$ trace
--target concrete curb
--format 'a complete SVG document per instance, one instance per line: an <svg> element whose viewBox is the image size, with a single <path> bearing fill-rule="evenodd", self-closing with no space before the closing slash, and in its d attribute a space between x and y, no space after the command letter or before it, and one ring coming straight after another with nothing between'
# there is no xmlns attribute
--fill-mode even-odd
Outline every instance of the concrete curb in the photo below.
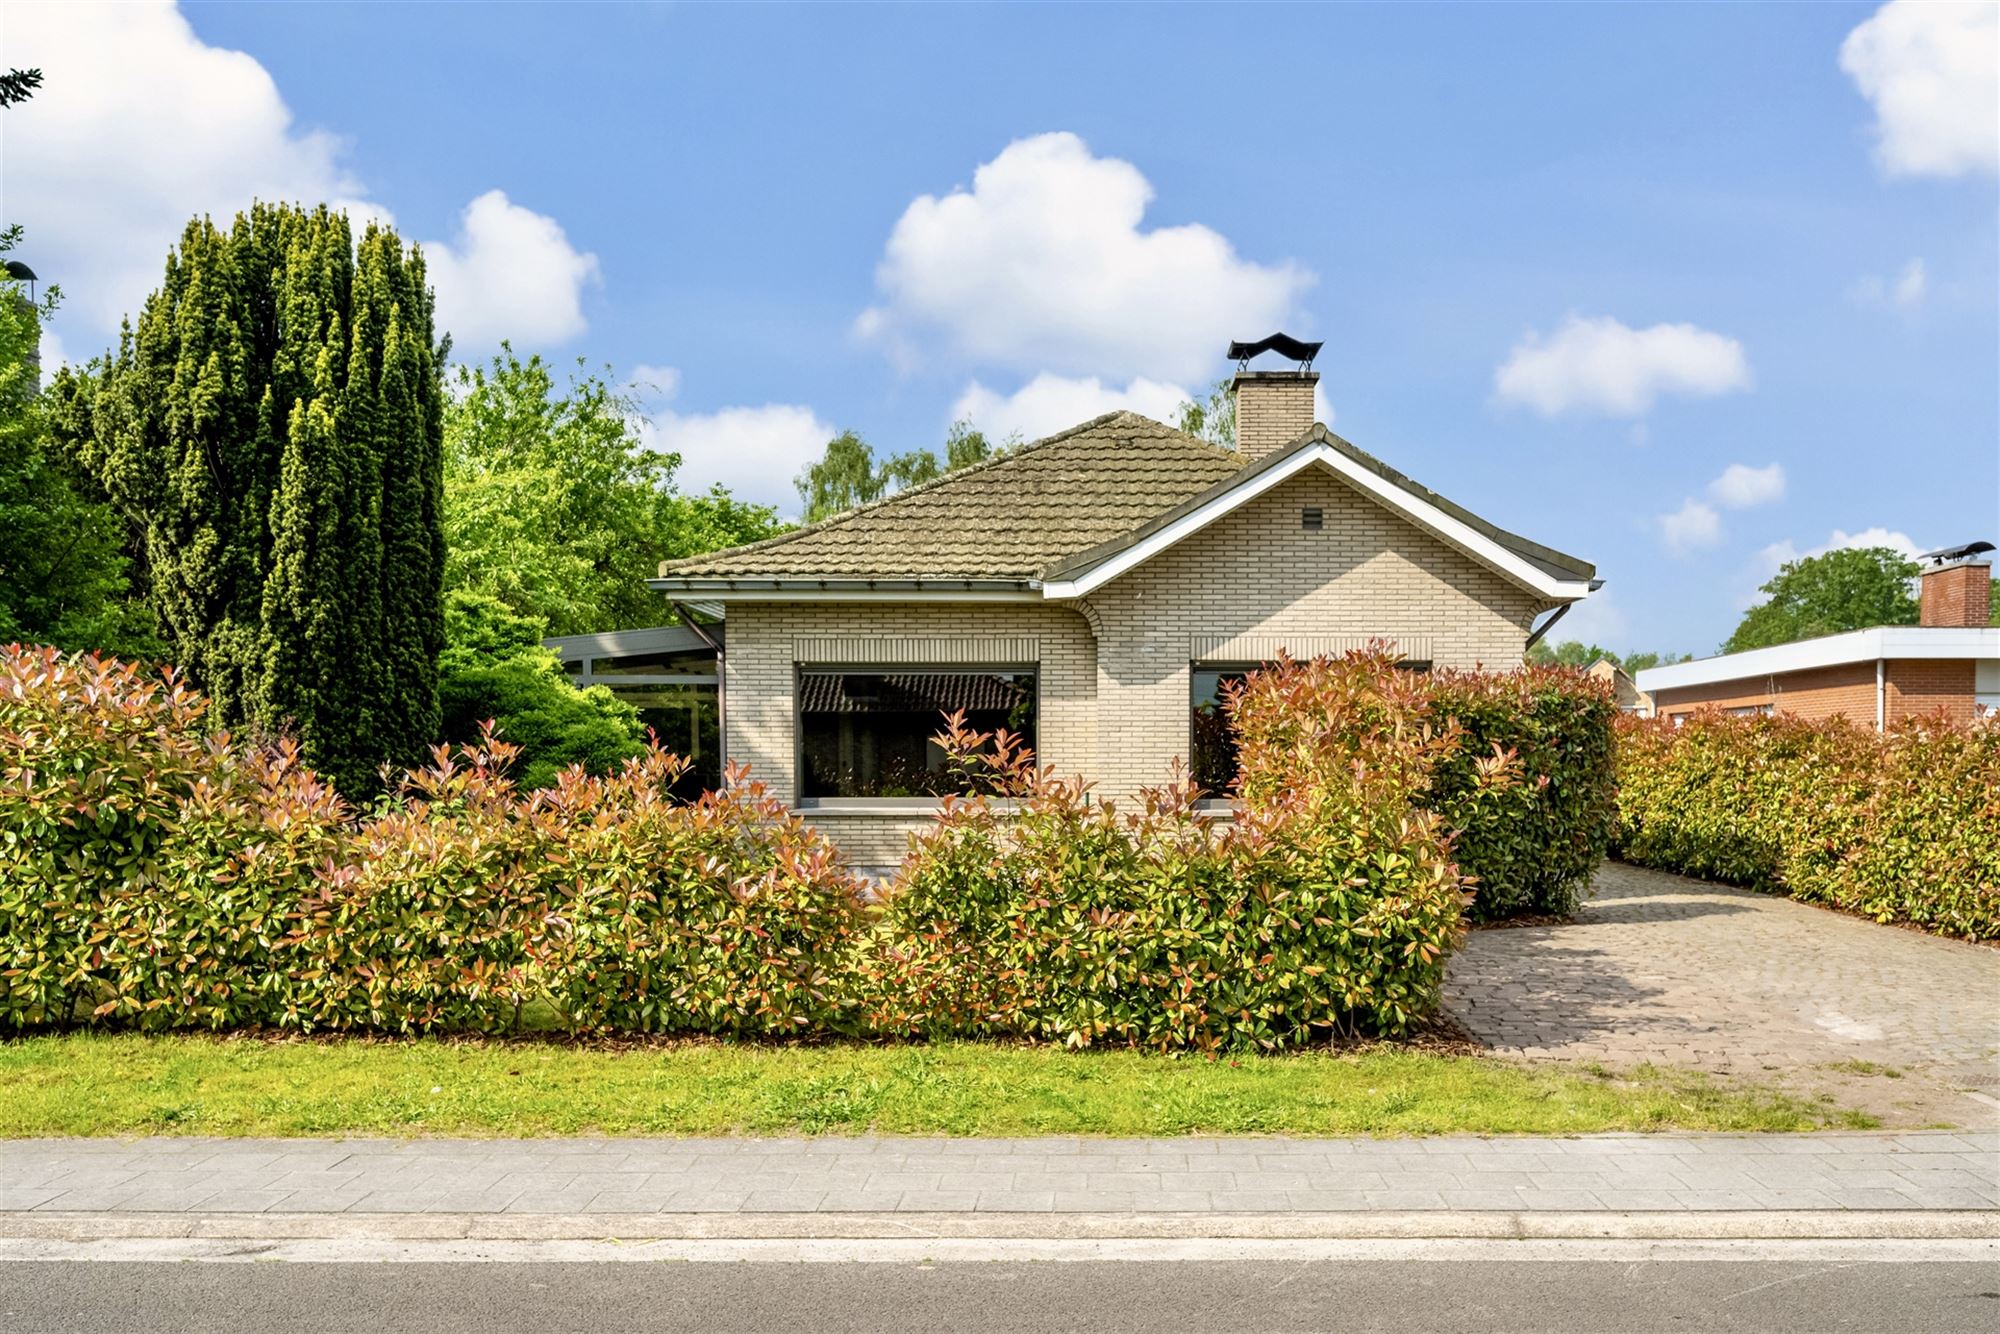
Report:
<svg viewBox="0 0 2000 1334"><path fill-rule="evenodd" d="M1568 1241L1911 1240L1987 1241L2000 1239L2000 1211L1897 1211L1178 1213L976 1213L378 1214L0 1212L0 1242L87 1242L161 1240L260 1242L314 1241L377 1242L912 1241L1085 1241L1282 1240L1333 1241L1396 1240Z"/></svg>
<svg viewBox="0 0 2000 1334"><path fill-rule="evenodd" d="M2000 1264L2000 1243L1992 1240L1846 1239L1649 1240L1627 1239L1322 1239L1300 1238L1006 1239L951 1238L608 1240L421 1240L303 1239L267 1241L207 1239L0 1240L0 1270L15 1263L395 1265L678 1263L752 1263L928 1266L953 1263L1430 1262L1700 1263L1945 1264Z"/></svg>

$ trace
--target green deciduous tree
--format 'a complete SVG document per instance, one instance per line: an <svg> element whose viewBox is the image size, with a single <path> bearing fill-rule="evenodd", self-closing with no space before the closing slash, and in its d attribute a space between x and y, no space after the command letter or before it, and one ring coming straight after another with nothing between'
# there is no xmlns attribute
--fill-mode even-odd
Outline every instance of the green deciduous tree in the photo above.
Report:
<svg viewBox="0 0 2000 1334"><path fill-rule="evenodd" d="M512 776L525 787L546 787L561 769L576 763L597 774L611 773L626 759L644 753L644 731L635 708L601 685L580 691L562 671L554 653L540 645L549 628L540 618L518 615L496 596L456 589L446 597L447 643L439 665L443 740L471 746L480 740L483 723L494 722L503 739L521 748Z"/></svg>
<svg viewBox="0 0 2000 1334"><path fill-rule="evenodd" d="M672 489L679 456L645 448L636 403L579 363L563 385L539 357L521 358L506 346L486 367L461 368L446 416L445 483L448 587L494 596L519 615L539 618L553 634L585 633L660 624L670 613L644 582L660 561L769 537L784 529L772 508L739 502L720 488L690 497Z"/></svg>
<svg viewBox="0 0 2000 1334"><path fill-rule="evenodd" d="M57 307L60 292L51 287L36 305L14 280L0 278L0 642L49 643L66 649L107 651L130 656L149 656L160 649L147 609L130 601L122 542L125 530L109 507L92 496L88 481L73 475L61 453L50 446L48 405L39 389L37 352L42 320ZM0 254L12 250L20 239L19 227L0 232Z"/></svg>
<svg viewBox="0 0 2000 1334"><path fill-rule="evenodd" d="M1545 640L1535 645L1526 655L1529 662L1541 665L1557 665L1577 667L1587 667L1601 659L1607 658L1620 665L1629 675L1653 666L1685 660L1671 653L1635 652L1622 655L1593 643L1587 645L1580 641L1570 640L1552 646Z"/></svg>
<svg viewBox="0 0 2000 1334"><path fill-rule="evenodd" d="M223 231L206 218L191 221L168 261L164 283L122 335L115 355L60 383L70 448L141 537L152 605L168 637L170 654L211 697L224 722L296 734L308 759L350 793L371 791L379 765L415 762L438 732L436 666L443 635L442 450L444 395L423 258L373 222L356 238L346 216L324 208L258 204Z"/></svg>
<svg viewBox="0 0 2000 1334"><path fill-rule="evenodd" d="M1916 624L1919 606L1910 586L1919 573L1918 565L1889 547L1839 549L1786 563L1762 589L1766 600L1752 607L1723 646L1723 652L1735 652L1875 626Z"/></svg>
<svg viewBox="0 0 2000 1334"><path fill-rule="evenodd" d="M932 450L915 450L878 460L871 446L853 431L844 431L829 441L821 458L805 468L794 482L804 506L804 522L813 523L993 456L1018 442L1011 438L996 446L967 420L954 421L948 433L943 461Z"/></svg>
<svg viewBox="0 0 2000 1334"><path fill-rule="evenodd" d="M1215 382L1205 400L1185 400L1180 408L1176 425L1183 432L1233 449L1235 443L1235 406L1232 381L1226 378Z"/></svg>

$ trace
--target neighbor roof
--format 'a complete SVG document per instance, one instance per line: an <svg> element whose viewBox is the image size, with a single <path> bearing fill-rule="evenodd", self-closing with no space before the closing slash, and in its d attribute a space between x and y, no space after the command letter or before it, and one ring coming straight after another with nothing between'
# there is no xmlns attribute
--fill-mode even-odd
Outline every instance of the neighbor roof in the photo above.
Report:
<svg viewBox="0 0 2000 1334"><path fill-rule="evenodd" d="M1953 627L1891 626L1864 629L1645 669L1637 674L1638 688L1653 692L1857 663L1908 659L2000 661L2000 627Z"/></svg>
<svg viewBox="0 0 2000 1334"><path fill-rule="evenodd" d="M891 496L772 539L664 564L656 588L734 579L1034 581L1051 565L1128 532L1241 469L1241 455L1130 412L1115 412Z"/></svg>

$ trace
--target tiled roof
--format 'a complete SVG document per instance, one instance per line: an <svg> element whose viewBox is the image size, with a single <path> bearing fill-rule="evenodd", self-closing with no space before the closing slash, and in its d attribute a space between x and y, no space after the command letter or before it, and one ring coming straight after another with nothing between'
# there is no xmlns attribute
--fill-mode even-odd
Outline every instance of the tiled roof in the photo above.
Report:
<svg viewBox="0 0 2000 1334"><path fill-rule="evenodd" d="M1317 423L1295 443L1272 452L1198 493L1188 496L1177 505L1151 516L1138 526L1094 548L1081 551L1045 573L1053 577L1067 577L1100 564L1168 525L1266 472L1282 468L1293 456L1324 444L1390 484L1395 489L1459 520L1542 572L1558 579L1593 579L1595 566L1502 529L1405 475Z"/></svg>
<svg viewBox="0 0 2000 1334"><path fill-rule="evenodd" d="M1242 469L1241 455L1129 412L1116 412L889 497L773 539L662 565L660 575L670 579L932 579L1029 580L1073 556L1125 535Z"/></svg>

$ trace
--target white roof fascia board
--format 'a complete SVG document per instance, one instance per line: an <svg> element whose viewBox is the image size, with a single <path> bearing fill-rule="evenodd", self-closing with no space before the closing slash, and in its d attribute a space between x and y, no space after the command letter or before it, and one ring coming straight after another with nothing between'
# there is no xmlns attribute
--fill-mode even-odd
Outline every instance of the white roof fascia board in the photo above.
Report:
<svg viewBox="0 0 2000 1334"><path fill-rule="evenodd" d="M1553 600L1575 601L1590 595L1590 580L1561 580L1544 572L1456 518L1392 484L1324 443L1306 449L1182 517L1073 579L1045 583L1042 593L1051 600L1084 596L1171 547L1314 464L1326 466L1376 501L1524 586Z"/></svg>
<svg viewBox="0 0 2000 1334"><path fill-rule="evenodd" d="M1652 692L1878 660L2000 659L2000 627L1925 627L1899 626L1866 629L1687 662L1644 669L1636 677L1640 690Z"/></svg>

